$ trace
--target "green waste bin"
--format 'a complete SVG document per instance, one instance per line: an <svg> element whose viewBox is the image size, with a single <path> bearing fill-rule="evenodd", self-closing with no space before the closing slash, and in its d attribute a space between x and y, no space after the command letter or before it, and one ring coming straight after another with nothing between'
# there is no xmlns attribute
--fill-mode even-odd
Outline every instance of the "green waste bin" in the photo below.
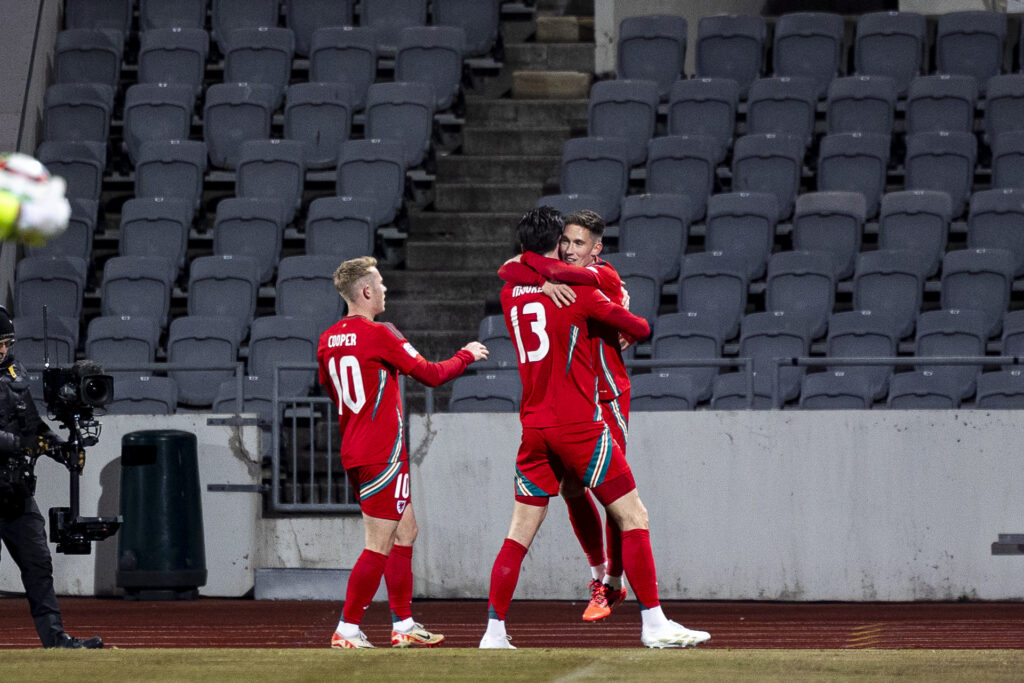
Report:
<svg viewBox="0 0 1024 683"><path fill-rule="evenodd" d="M197 439L193 433L177 430L147 430L128 433L122 439L122 463L120 489L120 512L124 519L118 539L118 565L116 585L124 589L126 599L160 600L193 599L198 596L198 587L205 585L207 577L197 456Z"/></svg>

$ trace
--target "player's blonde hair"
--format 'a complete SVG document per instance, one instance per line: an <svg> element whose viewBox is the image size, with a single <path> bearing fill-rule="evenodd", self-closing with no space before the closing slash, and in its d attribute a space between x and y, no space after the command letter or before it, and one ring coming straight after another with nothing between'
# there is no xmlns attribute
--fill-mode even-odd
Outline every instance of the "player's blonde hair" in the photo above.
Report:
<svg viewBox="0 0 1024 683"><path fill-rule="evenodd" d="M334 285L339 293L347 302L354 301L356 285L365 277L370 274L370 270L377 266L377 260L371 256L362 256L344 261L335 270L333 276Z"/></svg>

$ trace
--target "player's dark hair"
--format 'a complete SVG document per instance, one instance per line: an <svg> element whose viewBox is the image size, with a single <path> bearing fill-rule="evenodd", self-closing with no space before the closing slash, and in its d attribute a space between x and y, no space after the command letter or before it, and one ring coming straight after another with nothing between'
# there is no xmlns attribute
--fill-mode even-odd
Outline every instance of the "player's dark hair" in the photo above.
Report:
<svg viewBox="0 0 1024 683"><path fill-rule="evenodd" d="M565 225L578 225L589 231L593 237L595 242L601 241L606 227L606 223L600 215L594 211L587 209L582 209L572 213L565 218Z"/></svg>
<svg viewBox="0 0 1024 683"><path fill-rule="evenodd" d="M563 231L565 223L561 214L555 209L549 206L542 206L525 213L517 226L517 235L519 243L523 250L543 254L549 252L556 248L558 240Z"/></svg>

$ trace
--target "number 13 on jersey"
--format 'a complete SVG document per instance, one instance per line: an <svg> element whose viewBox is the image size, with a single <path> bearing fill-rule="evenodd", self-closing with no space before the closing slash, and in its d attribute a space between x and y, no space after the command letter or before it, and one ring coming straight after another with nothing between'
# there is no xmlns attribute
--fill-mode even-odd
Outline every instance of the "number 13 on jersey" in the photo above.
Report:
<svg viewBox="0 0 1024 683"><path fill-rule="evenodd" d="M358 359L354 356L342 356L338 359L331 357L328 362L328 370L338 398L338 414L342 414L344 407L348 407L353 413L358 413L366 403L364 386Z"/></svg>
<svg viewBox="0 0 1024 683"><path fill-rule="evenodd" d="M538 340L537 346L533 350L527 351L524 346L520 325L520 315L519 306L513 306L510 312L510 317L518 350L520 363L539 361L545 357L549 350L549 340L546 330L546 312L542 303L534 301L522 305L522 317L524 322L529 322L529 330Z"/></svg>

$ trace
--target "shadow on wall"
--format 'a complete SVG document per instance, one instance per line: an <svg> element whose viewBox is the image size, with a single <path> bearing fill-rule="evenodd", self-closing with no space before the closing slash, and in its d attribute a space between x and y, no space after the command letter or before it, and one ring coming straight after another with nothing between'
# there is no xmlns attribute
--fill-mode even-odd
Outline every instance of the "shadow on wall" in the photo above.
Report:
<svg viewBox="0 0 1024 683"><path fill-rule="evenodd" d="M113 595L116 591L117 550L119 534L115 534L107 539L94 543L95 568L94 595ZM99 480L101 492L97 505L97 515L103 517L120 515L119 498L121 467L121 458L117 457L101 469Z"/></svg>

